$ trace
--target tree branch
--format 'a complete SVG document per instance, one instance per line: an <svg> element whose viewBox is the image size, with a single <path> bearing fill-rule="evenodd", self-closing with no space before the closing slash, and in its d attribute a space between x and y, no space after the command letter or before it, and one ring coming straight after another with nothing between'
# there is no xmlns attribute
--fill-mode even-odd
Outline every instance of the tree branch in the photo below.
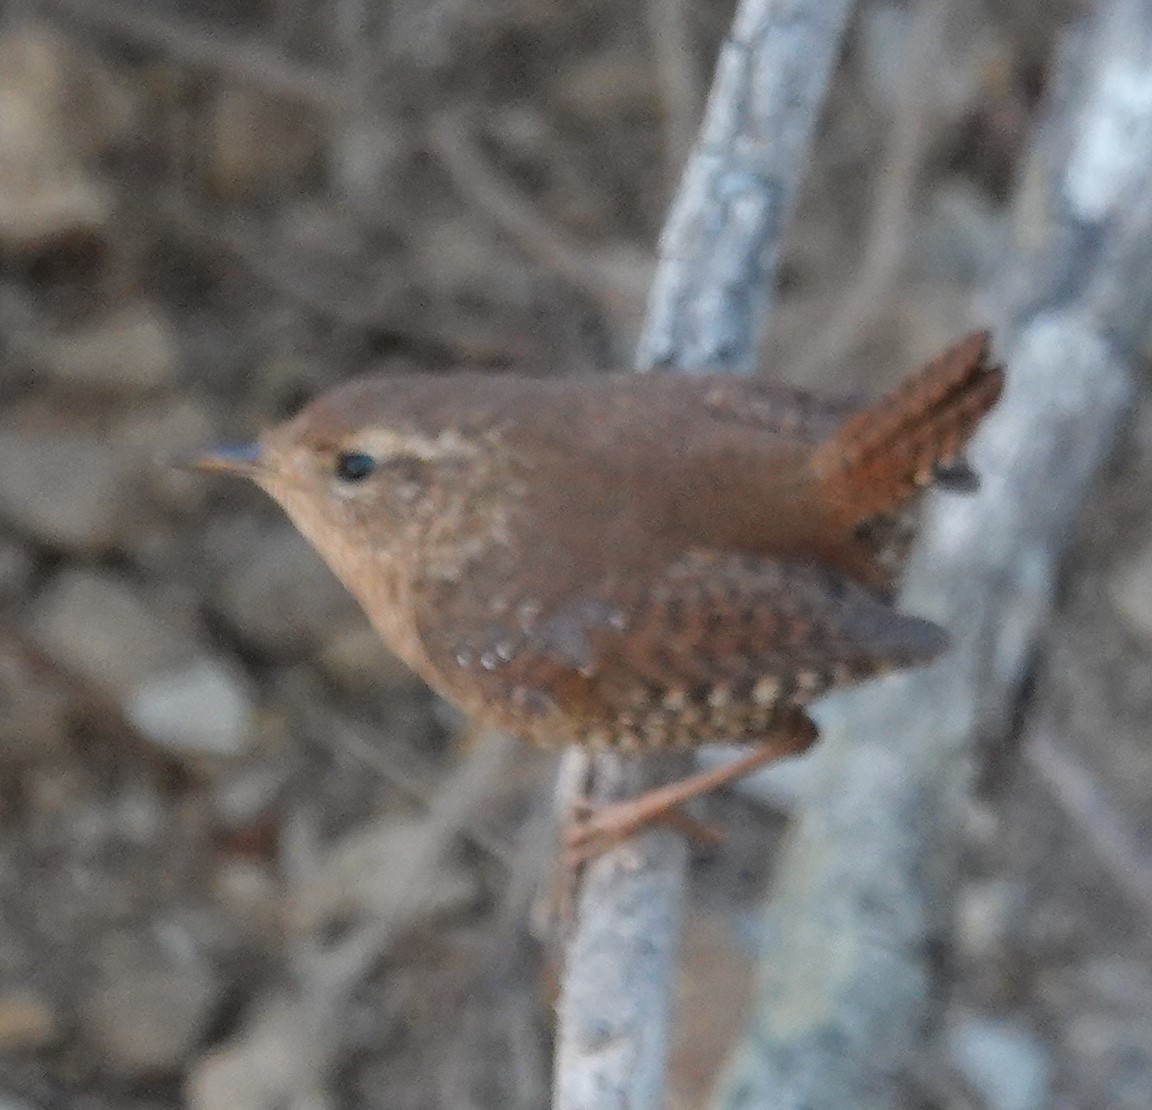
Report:
<svg viewBox="0 0 1152 1110"><path fill-rule="evenodd" d="M636 361L639 368L672 367L690 372L725 370L749 372L756 368L760 339L770 312L783 232L806 168L811 141L852 3L847 0L743 0L718 61L700 137L670 211L660 243L660 260L649 299L647 324Z"/></svg>
<svg viewBox="0 0 1152 1110"><path fill-rule="evenodd" d="M827 85L851 6L849 0L743 0L720 58L699 143L689 163L665 229L638 366L748 370L755 365L759 341L768 313L783 228L802 177ZM562 987L554 1101L559 1110L662 1109L686 851L679 837L653 830L605 855L586 869ZM600 803L615 800L684 776L687 761L677 758L637 760L602 755L595 760L591 796Z"/></svg>
<svg viewBox="0 0 1152 1110"><path fill-rule="evenodd" d="M950 628L955 647L938 665L824 702L820 723L825 737L812 756L814 787L783 863L778 895L769 909L770 961L766 959L756 1018L717 1098L724 1110L758 1107L872 1108L899 1104L898 1082L931 1014L931 942L945 930L977 734L1007 729L1054 598L1054 583L1079 507L1109 449L1131 393L1134 363L1147 333L1152 296L1152 0L1107 0L1077 50L1069 52L1017 203L1017 253L991 313L1009 370L1007 392L972 451L983 489L968 500L942 496L932 505L905 591L905 606Z"/></svg>

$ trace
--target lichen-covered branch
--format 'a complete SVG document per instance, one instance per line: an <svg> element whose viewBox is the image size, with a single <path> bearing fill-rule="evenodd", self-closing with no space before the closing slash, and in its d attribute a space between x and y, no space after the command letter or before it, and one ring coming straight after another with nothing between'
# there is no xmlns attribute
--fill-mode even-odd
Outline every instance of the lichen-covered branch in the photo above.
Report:
<svg viewBox="0 0 1152 1110"><path fill-rule="evenodd" d="M1068 51L1017 202L1017 253L989 313L1009 375L1005 399L989 420L973 451L982 491L969 499L943 496L933 505L906 587L905 606L950 628L955 647L938 665L826 702L820 721L825 738L813 756L813 789L783 863L778 893L769 910L769 940L756 1016L716 1101L725 1110L757 1107L867 1110L900 1104L898 1080L930 1017L932 944L945 929L977 734L1006 729L1053 601L1055 580L1080 506L1109 448L1131 392L1133 367L1152 314L1152 0L1105 0L1093 22Z"/></svg>
<svg viewBox="0 0 1152 1110"><path fill-rule="evenodd" d="M784 229L805 174L812 138L851 7L849 0L744 0L717 63L700 138L688 164L661 236L659 265L651 288L646 325L636 361L640 369L670 367L687 371L726 370L749 372L756 367L759 342L769 315Z"/></svg>
<svg viewBox="0 0 1152 1110"><path fill-rule="evenodd" d="M849 0L743 0L720 58L700 140L690 160L664 234L638 367L752 369L767 314L785 220L803 175L824 94L851 6ZM560 1005L554 1105L562 1110L661 1110L663 1102L685 863L685 845L675 835L651 831L610 852L586 869L567 957ZM631 760L602 755L593 761L590 792L596 801L615 800L685 775L684 759Z"/></svg>

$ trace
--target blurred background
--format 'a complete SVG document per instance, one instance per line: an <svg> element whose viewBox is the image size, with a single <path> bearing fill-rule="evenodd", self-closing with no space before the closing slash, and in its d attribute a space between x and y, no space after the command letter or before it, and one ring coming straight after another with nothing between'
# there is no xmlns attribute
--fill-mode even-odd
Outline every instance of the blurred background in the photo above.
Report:
<svg viewBox="0 0 1152 1110"><path fill-rule="evenodd" d="M0 1110L521 1107L545 1106L554 958L526 933L543 814L552 760L524 750L412 899L390 899L389 879L426 844L441 785L465 743L460 722L377 644L356 608L273 506L252 489L169 469L156 460L215 441L249 438L321 389L367 368L447 372L463 364L561 374L629 365L664 212L699 122L713 60L733 9L721 0L3 0L0 28ZM1152 411L1141 401L1110 474L1091 504L1017 736L989 738L962 846L964 878L939 957L943 988L931 1044L907 1076L909 1108L1152 1106L1152 682ZM764 366L777 377L830 390L876 391L975 325L1002 258L1014 179L1064 30L1089 8L1087 0L864 1L858 6L788 246ZM732 842L695 864L674 1082L676 1107L698 1107L740 1021L787 800L728 795L709 803Z"/></svg>

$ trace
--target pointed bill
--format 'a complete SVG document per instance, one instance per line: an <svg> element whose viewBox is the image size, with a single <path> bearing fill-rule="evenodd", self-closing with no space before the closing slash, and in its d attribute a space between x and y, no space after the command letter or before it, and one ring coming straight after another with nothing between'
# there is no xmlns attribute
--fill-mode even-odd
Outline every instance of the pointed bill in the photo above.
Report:
<svg viewBox="0 0 1152 1110"><path fill-rule="evenodd" d="M186 460L183 465L199 470L230 473L248 477L255 477L264 467L263 453L258 443L222 445Z"/></svg>

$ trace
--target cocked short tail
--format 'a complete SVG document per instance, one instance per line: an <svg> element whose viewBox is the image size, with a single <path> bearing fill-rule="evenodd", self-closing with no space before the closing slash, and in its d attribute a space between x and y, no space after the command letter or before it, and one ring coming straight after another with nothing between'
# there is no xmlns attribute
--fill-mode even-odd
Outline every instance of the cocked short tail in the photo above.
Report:
<svg viewBox="0 0 1152 1110"><path fill-rule="evenodd" d="M962 451L982 419L1000 397L1004 379L1002 368L990 364L988 333L974 333L911 376L877 402L851 417L813 453L812 464L827 501L847 524L858 524L895 511L942 472L964 470Z"/></svg>

